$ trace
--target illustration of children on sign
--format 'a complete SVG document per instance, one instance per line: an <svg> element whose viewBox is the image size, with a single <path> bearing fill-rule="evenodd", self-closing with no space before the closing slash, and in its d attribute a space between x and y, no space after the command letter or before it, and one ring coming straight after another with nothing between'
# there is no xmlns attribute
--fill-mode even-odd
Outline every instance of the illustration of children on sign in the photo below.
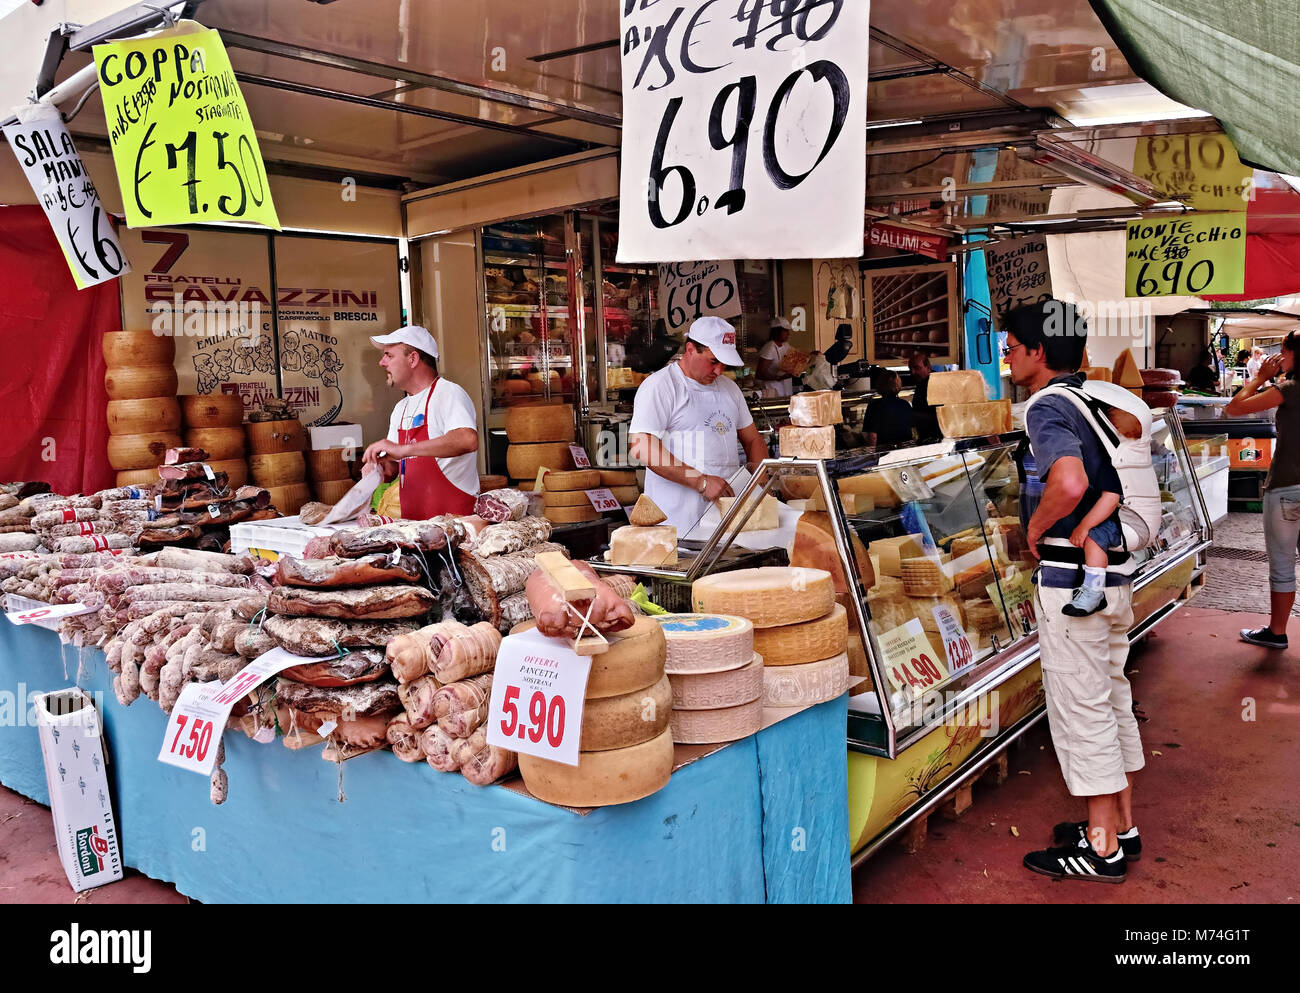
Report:
<svg viewBox="0 0 1300 993"><path fill-rule="evenodd" d="M237 375L250 375L253 370L253 350L250 340L246 338L239 338L233 347L232 370Z"/></svg>
<svg viewBox="0 0 1300 993"><path fill-rule="evenodd" d="M287 331L281 337L281 343L280 358L282 370L292 372L296 372L302 369L302 356L299 350L300 346L299 335L293 331Z"/></svg>
<svg viewBox="0 0 1300 993"><path fill-rule="evenodd" d="M216 367L218 382L230 382L233 369L233 357L230 349L218 349L213 354L214 363Z"/></svg>
<svg viewBox="0 0 1300 993"><path fill-rule="evenodd" d="M253 363L257 371L268 374L275 373L275 356L272 342L269 335L262 335L259 340L254 350Z"/></svg>
<svg viewBox="0 0 1300 993"><path fill-rule="evenodd" d="M342 370L344 364L341 358L333 348L326 348L322 354L321 361L324 371L321 377L322 385L335 387L339 385L338 373Z"/></svg>
<svg viewBox="0 0 1300 993"><path fill-rule="evenodd" d="M194 355L192 361L197 374L197 390L199 394L208 394L214 391L218 383L215 366L212 354L205 352Z"/></svg>
<svg viewBox="0 0 1300 993"><path fill-rule="evenodd" d="M323 371L321 363L321 352L317 345L309 342L302 347L303 365L302 372L307 378L320 379Z"/></svg>

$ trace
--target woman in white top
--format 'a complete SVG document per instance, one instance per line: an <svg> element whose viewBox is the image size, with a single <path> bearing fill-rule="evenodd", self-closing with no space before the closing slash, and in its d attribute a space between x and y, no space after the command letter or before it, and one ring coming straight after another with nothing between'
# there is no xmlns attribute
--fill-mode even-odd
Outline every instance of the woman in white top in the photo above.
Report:
<svg viewBox="0 0 1300 993"><path fill-rule="evenodd" d="M779 316L772 319L769 340L760 351L757 379L763 383L763 398L788 397L792 395L792 378L781 369L781 363L790 349L789 340L792 328L789 321Z"/></svg>

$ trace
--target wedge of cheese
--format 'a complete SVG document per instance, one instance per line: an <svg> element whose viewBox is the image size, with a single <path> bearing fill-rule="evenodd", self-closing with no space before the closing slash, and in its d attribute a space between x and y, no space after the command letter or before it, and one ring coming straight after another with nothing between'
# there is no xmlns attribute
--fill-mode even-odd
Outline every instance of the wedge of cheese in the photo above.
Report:
<svg viewBox="0 0 1300 993"><path fill-rule="evenodd" d="M641 494L638 498L629 515L630 524L638 526L652 526L660 524L667 519L662 510L646 494Z"/></svg>
<svg viewBox="0 0 1300 993"><path fill-rule="evenodd" d="M901 559L915 557L924 555L923 538L919 533L900 536L872 541L868 546L868 553L878 562L877 575L901 577Z"/></svg>
<svg viewBox="0 0 1300 993"><path fill-rule="evenodd" d="M1011 403L1009 399L989 402L946 404L936 410L941 431L946 438L966 438L1001 434L1011 431Z"/></svg>
<svg viewBox="0 0 1300 993"><path fill-rule="evenodd" d="M617 529L612 532L609 560L613 565L622 566L672 567L677 565L677 528L670 526L641 526L629 525Z"/></svg>
<svg viewBox="0 0 1300 993"><path fill-rule="evenodd" d="M875 473L842 478L837 481L837 487L841 495L848 494L871 497L873 507L890 508L899 506L900 500L897 494L888 481Z"/></svg>
<svg viewBox="0 0 1300 993"><path fill-rule="evenodd" d="M837 391L817 391L792 395L790 400L789 413L792 424L801 427L827 426L842 423L841 393Z"/></svg>
<svg viewBox="0 0 1300 993"><path fill-rule="evenodd" d="M1112 371L1112 381L1128 389L1140 389L1144 385L1140 370L1140 366L1132 350L1127 348L1115 362Z"/></svg>
<svg viewBox="0 0 1300 993"><path fill-rule="evenodd" d="M932 405L982 403L988 400L985 377L978 370L959 370L947 372L935 372L930 374L927 395L928 403Z"/></svg>
<svg viewBox="0 0 1300 993"><path fill-rule="evenodd" d="M779 518L779 503L774 496L764 495L741 528L742 532L777 529L780 525ZM738 498L732 497L720 497L717 502L720 514L725 516ZM752 499L739 513L743 515L753 503Z"/></svg>
<svg viewBox="0 0 1300 993"><path fill-rule="evenodd" d="M831 426L810 427L784 426L778 430L780 454L783 458L829 459L835 456L835 429Z"/></svg>

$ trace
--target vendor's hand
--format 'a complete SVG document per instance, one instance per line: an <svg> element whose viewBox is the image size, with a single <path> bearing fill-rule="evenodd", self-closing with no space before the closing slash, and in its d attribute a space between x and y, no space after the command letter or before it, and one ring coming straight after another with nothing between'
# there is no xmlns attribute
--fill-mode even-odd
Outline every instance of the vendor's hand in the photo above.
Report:
<svg viewBox="0 0 1300 993"><path fill-rule="evenodd" d="M381 440L368 445L364 452L362 460L363 465L368 464L377 465L380 460L380 453L387 450L390 445L395 444L385 440Z"/></svg>
<svg viewBox="0 0 1300 993"><path fill-rule="evenodd" d="M734 492L728 482L720 476L708 475L703 477L705 482L702 493L706 500L713 502L722 497L734 496Z"/></svg>

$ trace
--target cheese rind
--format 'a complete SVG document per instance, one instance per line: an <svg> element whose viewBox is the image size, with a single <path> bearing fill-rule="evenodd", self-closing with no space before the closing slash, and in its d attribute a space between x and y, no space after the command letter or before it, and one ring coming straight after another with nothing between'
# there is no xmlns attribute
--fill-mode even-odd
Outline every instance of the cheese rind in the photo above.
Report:
<svg viewBox="0 0 1300 993"><path fill-rule="evenodd" d="M647 741L630 747L579 753L579 765L575 767L519 753L519 768L526 787L535 797L548 802L567 806L590 807L628 803L652 794L668 784L673 766L673 736L671 727Z"/></svg>
<svg viewBox="0 0 1300 993"><path fill-rule="evenodd" d="M678 560L677 541L678 534L675 526L654 526L642 527L630 525L618 528L611 534L610 563L617 566L643 566L650 567L675 566Z"/></svg>
<svg viewBox="0 0 1300 993"><path fill-rule="evenodd" d="M754 627L748 619L736 616L688 613L661 615L654 618L664 632L667 648L665 670L671 674L709 673L733 670L749 663L754 655Z"/></svg>
<svg viewBox="0 0 1300 993"><path fill-rule="evenodd" d="M964 404L947 404L937 409L937 415L941 431L946 438L961 438L994 435L1009 432L1012 428L1010 399L989 402Z"/></svg>
<svg viewBox="0 0 1300 993"><path fill-rule="evenodd" d="M779 517L779 502L773 495L764 495L741 528L741 532L776 529L780 526ZM720 497L717 502L720 514L725 516L738 497ZM740 512L743 516L746 509L754 505L752 498Z"/></svg>
<svg viewBox="0 0 1300 993"><path fill-rule="evenodd" d="M572 442L574 438L574 410L570 404L554 405L513 405L507 408L505 424L507 438L510 444L552 442Z"/></svg>
<svg viewBox="0 0 1300 993"><path fill-rule="evenodd" d="M597 520L601 516L589 503L585 506L544 506L544 515L555 524L574 523L579 523Z"/></svg>
<svg viewBox="0 0 1300 993"><path fill-rule="evenodd" d="M754 638L755 652L763 657L765 666L779 666L805 664L837 655L846 651L848 635L847 613L845 607L837 603L829 613L823 617L798 624L756 629Z"/></svg>
<svg viewBox="0 0 1300 993"><path fill-rule="evenodd" d="M616 634L608 635L609 647L607 651L593 656L585 694L588 700L599 699L631 693L652 686L663 677L667 646L661 626L649 617L637 617L632 627ZM516 625L509 630L511 635L534 629L537 622L530 620Z"/></svg>
<svg viewBox="0 0 1300 993"><path fill-rule="evenodd" d="M784 458L833 459L835 452L835 428L830 426L812 427L782 426L778 431L780 455Z"/></svg>
<svg viewBox="0 0 1300 993"><path fill-rule="evenodd" d="M543 467L554 470L566 470L572 463L572 457L567 442L544 442L546 443L512 444L507 448L507 466L510 477L515 480L530 480L535 478L539 470Z"/></svg>
<svg viewBox="0 0 1300 993"><path fill-rule="evenodd" d="M958 370L946 372L934 372L929 376L927 391L927 400L930 405L980 403L988 401L986 381L982 373L976 370Z"/></svg>
<svg viewBox="0 0 1300 993"><path fill-rule="evenodd" d="M850 681L849 662L846 652L834 657L802 665L765 667L763 673L764 683L763 706L774 707L808 706L834 699L846 691Z"/></svg>
<svg viewBox="0 0 1300 993"><path fill-rule="evenodd" d="M601 486L601 472L593 469L581 469L564 471L554 470L547 472L543 479L543 489L549 491L572 491L592 489Z"/></svg>
<svg viewBox="0 0 1300 993"><path fill-rule="evenodd" d="M697 580L692 587L692 604L699 613L715 613L746 617L758 628L797 623L814 619L829 613L834 604L834 585L832 575L825 570L790 567L764 567L720 573Z"/></svg>
<svg viewBox="0 0 1300 993"><path fill-rule="evenodd" d="M732 670L709 673L669 673L667 677L671 684L672 706L674 710L709 710L738 706L760 699L763 689L762 675L764 659L755 652L748 664Z"/></svg>
<svg viewBox="0 0 1300 993"><path fill-rule="evenodd" d="M839 391L817 391L796 394L791 397L789 407L790 419L793 425L803 427L827 426L842 423L842 410L841 395Z"/></svg>
<svg viewBox="0 0 1300 993"><path fill-rule="evenodd" d="M652 686L628 693L610 697L591 699L585 701L579 747L582 752L599 751L634 746L657 736L669 725L670 715L674 705L674 691L667 674Z"/></svg>
<svg viewBox="0 0 1300 993"><path fill-rule="evenodd" d="M763 701L761 697L737 706L705 710L674 709L671 719L671 728L674 742L684 744L705 744L735 741L756 733L761 729L763 717Z"/></svg>

